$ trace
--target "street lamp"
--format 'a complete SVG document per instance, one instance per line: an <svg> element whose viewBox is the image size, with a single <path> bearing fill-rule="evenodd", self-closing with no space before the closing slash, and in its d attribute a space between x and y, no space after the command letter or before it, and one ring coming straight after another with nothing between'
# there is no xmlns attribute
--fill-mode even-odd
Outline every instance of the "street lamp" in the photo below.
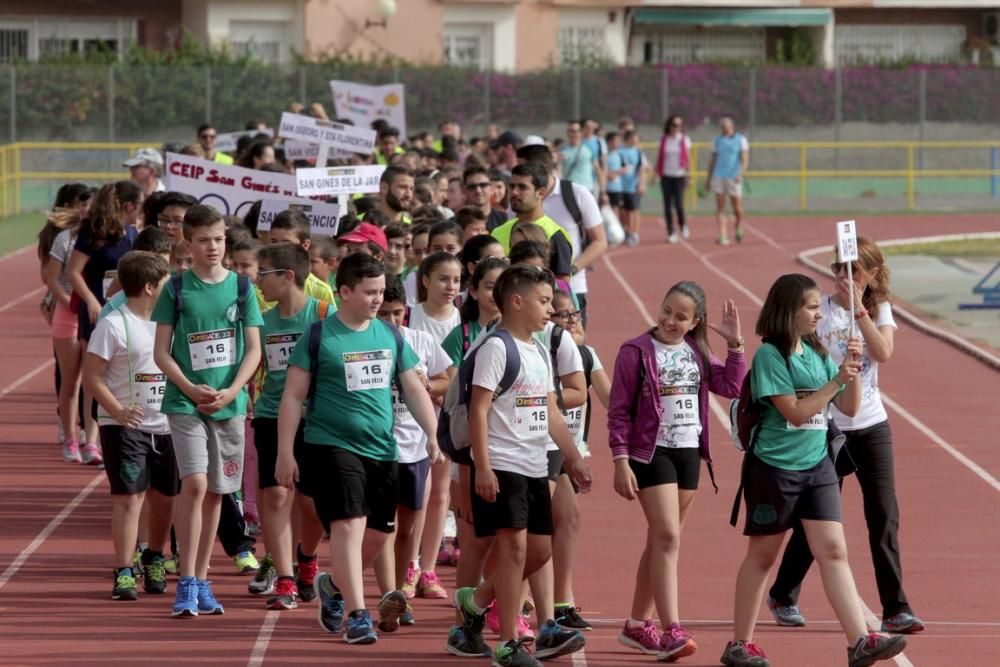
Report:
<svg viewBox="0 0 1000 667"><path fill-rule="evenodd" d="M375 0L375 11L381 20L373 20L366 17L365 24L365 30L374 27L378 27L387 28L387 22L396 12L397 6L395 0Z"/></svg>

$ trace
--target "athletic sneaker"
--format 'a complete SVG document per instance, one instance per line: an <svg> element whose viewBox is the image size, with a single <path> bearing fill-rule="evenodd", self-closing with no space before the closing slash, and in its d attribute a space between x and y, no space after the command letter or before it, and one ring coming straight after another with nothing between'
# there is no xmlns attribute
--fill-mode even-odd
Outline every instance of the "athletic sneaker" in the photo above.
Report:
<svg viewBox="0 0 1000 667"><path fill-rule="evenodd" d="M452 626L449 631L449 635L446 644L446 651L453 655L461 657L488 657L493 654L483 640L481 636L469 638L460 626Z"/></svg>
<svg viewBox="0 0 1000 667"><path fill-rule="evenodd" d="M421 570L418 565L411 562L408 566L405 580L401 588L401 590L406 598L407 599L413 599L416 595L416 588L421 575Z"/></svg>
<svg viewBox="0 0 1000 667"><path fill-rule="evenodd" d="M881 631L897 634L911 634L921 632L925 629L923 622L917 617L911 613L907 612L903 612L882 620Z"/></svg>
<svg viewBox="0 0 1000 667"><path fill-rule="evenodd" d="M172 554L170 558L167 558L164 562L164 568L168 574L176 576L179 571L179 556L176 554Z"/></svg>
<svg viewBox="0 0 1000 667"><path fill-rule="evenodd" d="M400 623L400 618L407 610L408 605L405 597L398 589L384 594L380 601L378 606L379 620L378 627L380 631L390 633L398 630Z"/></svg>
<svg viewBox="0 0 1000 667"><path fill-rule="evenodd" d="M303 559L300 553L297 563L297 573L296 584L299 591L299 597L304 602L309 602L316 598L314 588L315 579L318 573L318 560L315 556L308 560Z"/></svg>
<svg viewBox="0 0 1000 667"><path fill-rule="evenodd" d="M481 641L483 628L485 623L485 610L482 612L475 612L473 599L475 591L474 587L464 587L456 590L453 597L454 606L458 611L462 620L462 628L465 633L467 638Z"/></svg>
<svg viewBox="0 0 1000 667"><path fill-rule="evenodd" d="M737 243L741 243L744 237L744 233L743 229L742 224L737 224L735 227L735 231L734 233Z"/></svg>
<svg viewBox="0 0 1000 667"><path fill-rule="evenodd" d="M901 635L886 636L875 633L871 633L864 637L860 638L854 645L848 648L848 667L867 667L879 661L890 659L902 652L906 648L907 641L905 637Z"/></svg>
<svg viewBox="0 0 1000 667"><path fill-rule="evenodd" d="M682 238L686 240L690 238L690 232L688 227L687 226L683 226L682 228L681 226L681 234Z"/></svg>
<svg viewBox="0 0 1000 667"><path fill-rule="evenodd" d="M415 618L412 607L408 602L406 606L406 611L400 616L399 620L400 626L412 626L416 624Z"/></svg>
<svg viewBox="0 0 1000 667"><path fill-rule="evenodd" d="M726 236L721 236L716 239L716 243L717 245L726 246L730 244L730 242Z"/></svg>
<svg viewBox="0 0 1000 667"><path fill-rule="evenodd" d="M142 570L144 592L152 594L164 594L167 588L166 573L163 556L156 556L149 563L144 565Z"/></svg>
<svg viewBox="0 0 1000 667"><path fill-rule="evenodd" d="M172 609L172 615L175 617L193 617L198 616L198 596L199 590L198 581L195 577L189 576L181 576L177 583L175 597L175 602Z"/></svg>
<svg viewBox="0 0 1000 667"><path fill-rule="evenodd" d="M762 649L752 642L736 641L728 641L720 660L721 663L730 667L770 667L770 663L767 659L766 654Z"/></svg>
<svg viewBox="0 0 1000 667"><path fill-rule="evenodd" d="M627 233L625 242L627 246L632 247L640 245L640 238L638 233Z"/></svg>
<svg viewBox="0 0 1000 667"><path fill-rule="evenodd" d="M273 560L269 554L265 554L260 562L254 578L248 584L248 590L251 594L264 596L272 594L275 589L275 583L277 579L277 574L273 564Z"/></svg>
<svg viewBox="0 0 1000 667"><path fill-rule="evenodd" d="M588 631L592 631L592 625L580 616L578 607L568 604L566 605L555 605L555 622L561 627L572 630Z"/></svg>
<svg viewBox="0 0 1000 667"><path fill-rule="evenodd" d="M88 465L99 465L103 463L103 457L99 445L96 443L87 443L81 448L80 453L82 463Z"/></svg>
<svg viewBox="0 0 1000 667"><path fill-rule="evenodd" d="M677 244L678 242L678 236L676 233L672 233L668 235L667 239L668 243L673 244Z"/></svg>
<svg viewBox="0 0 1000 667"><path fill-rule="evenodd" d="M642 627L630 627L627 620L622 631L618 637L618 641L625 646L638 650L643 653L649 655L655 655L659 653L662 633L655 623L652 619L647 619Z"/></svg>
<svg viewBox="0 0 1000 667"><path fill-rule="evenodd" d="M427 599L447 599L448 595L434 571L421 573L417 583L416 590L418 596Z"/></svg>
<svg viewBox="0 0 1000 667"><path fill-rule="evenodd" d="M112 594L112 600L119 600L134 601L138 599L138 593L134 571L129 567L114 569L114 584Z"/></svg>
<svg viewBox="0 0 1000 667"><path fill-rule="evenodd" d="M587 642L582 632L562 628L556 624L554 620L549 619L542 625L535 641L536 645L535 658L540 659L553 658L573 653L582 649Z"/></svg>
<svg viewBox="0 0 1000 667"><path fill-rule="evenodd" d="M689 656L696 652L697 646L691 634L685 630L677 623L673 623L663 629L660 642L660 650L657 656L657 661L673 661L683 657Z"/></svg>
<svg viewBox="0 0 1000 667"><path fill-rule="evenodd" d="M297 608L298 589L294 580L289 577L281 577L277 579L274 588L274 596L267 600L267 609L272 610L291 610Z"/></svg>
<svg viewBox="0 0 1000 667"><path fill-rule="evenodd" d="M779 626L790 627L804 627L806 624L806 620L800 611L798 605L791 605L785 606L778 604L778 602L769 596L767 602L767 607L772 613L776 622Z"/></svg>
<svg viewBox="0 0 1000 667"><path fill-rule="evenodd" d="M81 463L82 461L79 444L76 440L70 440L68 441L63 441L62 446L62 450L63 458L65 462Z"/></svg>
<svg viewBox="0 0 1000 667"><path fill-rule="evenodd" d="M371 618L367 610L354 610L348 617L346 625L342 636L344 641L350 644L371 644L377 642L378 636L372 624Z"/></svg>
<svg viewBox="0 0 1000 667"><path fill-rule="evenodd" d="M535 640L532 639L518 639L499 644L493 654L492 661L492 667L541 667L541 663L526 650L524 646Z"/></svg>
<svg viewBox="0 0 1000 667"><path fill-rule="evenodd" d="M517 632L518 638L535 638L535 634L530 625L530 614L534 607L525 603L522 613L518 615L517 622ZM495 599L487 608L485 615L485 620L486 626L492 633L500 634L500 622L498 610Z"/></svg>
<svg viewBox="0 0 1000 667"><path fill-rule="evenodd" d="M233 558L236 569L239 574L248 574L259 570L260 565L252 551L241 551Z"/></svg>
<svg viewBox="0 0 1000 667"><path fill-rule="evenodd" d="M331 576L326 573L319 573L315 579L314 588L315 594L319 601L318 619L320 626L330 633L337 634L341 632L345 613L345 604L341 593L335 586Z"/></svg>
<svg viewBox="0 0 1000 667"><path fill-rule="evenodd" d="M220 615L224 614L224 609L222 604L218 602L213 593L211 581L207 580L197 580L197 604L199 613L214 615Z"/></svg>

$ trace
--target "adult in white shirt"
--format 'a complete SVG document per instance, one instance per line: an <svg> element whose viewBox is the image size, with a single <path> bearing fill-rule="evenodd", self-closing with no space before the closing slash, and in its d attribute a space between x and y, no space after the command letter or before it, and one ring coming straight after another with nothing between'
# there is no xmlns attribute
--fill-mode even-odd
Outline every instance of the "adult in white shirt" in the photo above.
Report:
<svg viewBox="0 0 1000 667"><path fill-rule="evenodd" d="M166 187L159 176L162 172L164 165L163 157L156 148L138 148L130 158L123 162L123 166L130 170L131 180L143 190L144 198L155 192L166 191Z"/></svg>
<svg viewBox="0 0 1000 667"><path fill-rule="evenodd" d="M566 231L573 249L570 286L578 300L584 323L587 321L587 269L602 255L607 251L607 240L603 224L603 219L597 201L589 190L580 184L557 178L554 157L546 145L531 144L522 146L517 153L519 163L538 162L548 170L553 186L543 201L543 212ZM572 186L572 194L579 211L579 219L575 218L567 206L563 189L567 184Z"/></svg>
<svg viewBox="0 0 1000 667"><path fill-rule="evenodd" d="M691 179L690 164L691 140L683 131L683 119L678 115L671 115L667 119L659 146L656 165L656 172L660 179L664 205L664 215L669 243L678 243L678 237L674 230L673 212L676 211L677 221L681 236L685 239L689 238L689 230L687 226L684 207L684 192Z"/></svg>

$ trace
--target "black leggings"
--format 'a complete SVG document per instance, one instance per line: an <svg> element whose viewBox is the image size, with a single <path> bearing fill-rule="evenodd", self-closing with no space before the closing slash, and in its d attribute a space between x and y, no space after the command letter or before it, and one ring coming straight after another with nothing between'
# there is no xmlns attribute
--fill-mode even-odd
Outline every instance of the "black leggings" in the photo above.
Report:
<svg viewBox="0 0 1000 667"><path fill-rule="evenodd" d="M884 619L903 612L913 613L902 587L902 575L898 533L900 516L895 491L892 440L888 421L864 429L843 432L847 438L846 445L857 468L857 476L863 496L863 502L876 581ZM800 588L813 560L801 523L797 523L785 550L774 585L770 588L770 595L779 605L786 606L797 604Z"/></svg>
<svg viewBox="0 0 1000 667"><path fill-rule="evenodd" d="M668 235L674 233L673 210L676 210L679 229L684 230L686 223L684 204L684 193L687 180L686 176L678 177L662 176L661 181L661 188L663 196L664 214Z"/></svg>

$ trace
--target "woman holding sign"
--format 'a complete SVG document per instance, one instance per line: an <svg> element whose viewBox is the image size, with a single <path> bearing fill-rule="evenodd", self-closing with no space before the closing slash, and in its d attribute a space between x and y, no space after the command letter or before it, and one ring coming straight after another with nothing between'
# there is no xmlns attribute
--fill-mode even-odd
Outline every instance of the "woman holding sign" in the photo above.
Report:
<svg viewBox="0 0 1000 667"><path fill-rule="evenodd" d="M889 301L889 271L881 251L873 241L862 237L857 240L857 260L850 265L853 281L848 281L848 263L834 262L831 266L837 281L835 294L823 296L821 304L822 319L817 330L818 337L838 364L844 357L852 321L863 338L861 362L861 405L853 418L832 406L832 418L848 439L840 456L850 455L851 468L855 468L864 500L864 510L876 580L883 612L882 631L913 634L924 629L922 621L914 615L903 590L898 532L899 512L894 483L894 463L891 433L878 385L878 364L888 362L893 351L895 325ZM797 525L787 546L768 603L777 623L784 626L804 626L806 622L797 605L801 584L812 563L813 559L801 527ZM851 289L855 294L851 312ZM841 474L847 471L839 464Z"/></svg>

